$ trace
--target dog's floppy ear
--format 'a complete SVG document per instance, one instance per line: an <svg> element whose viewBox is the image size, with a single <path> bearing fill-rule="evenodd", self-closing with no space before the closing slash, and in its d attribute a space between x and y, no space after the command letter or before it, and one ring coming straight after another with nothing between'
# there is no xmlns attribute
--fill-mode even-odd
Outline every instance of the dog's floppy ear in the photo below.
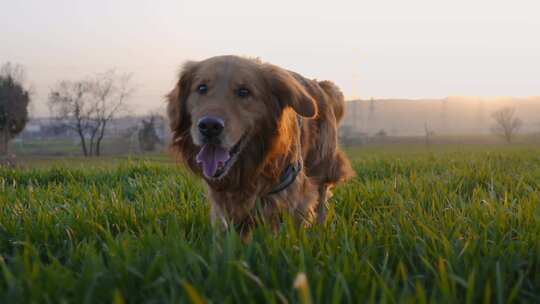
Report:
<svg viewBox="0 0 540 304"><path fill-rule="evenodd" d="M290 73L283 69L273 65L265 64L263 67L264 75L273 96L275 96L283 107L289 106L298 114L306 118L314 118L317 114L317 108L315 100L307 93L305 89Z"/></svg>
<svg viewBox="0 0 540 304"><path fill-rule="evenodd" d="M186 100L188 98L192 80L194 72L198 63L189 61L184 64L180 72L179 79L174 89L166 96L168 104L167 105L167 113L169 120L170 128L173 133L173 143L179 140L190 127L190 119L185 110Z"/></svg>

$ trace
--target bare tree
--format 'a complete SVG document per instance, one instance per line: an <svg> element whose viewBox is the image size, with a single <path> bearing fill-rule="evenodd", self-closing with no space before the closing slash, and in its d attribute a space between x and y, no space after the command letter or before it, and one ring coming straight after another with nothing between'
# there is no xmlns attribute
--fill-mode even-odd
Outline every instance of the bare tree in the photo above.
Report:
<svg viewBox="0 0 540 304"><path fill-rule="evenodd" d="M28 106L30 102L31 93L29 89L24 86L24 68L18 64L5 63L0 69L0 155L6 155L8 152L8 142L23 130L28 120Z"/></svg>
<svg viewBox="0 0 540 304"><path fill-rule="evenodd" d="M127 111L127 106L126 101L131 95L134 89L131 84L131 74L126 74L118 75L114 69L105 73L97 75L92 82L91 91L96 104L95 127L91 137L91 149L95 155L99 156L101 152L101 143L105 135L106 130L109 123L117 115Z"/></svg>
<svg viewBox="0 0 540 304"><path fill-rule="evenodd" d="M126 102L133 90L130 83L131 75L127 74L118 75L113 69L105 73L97 75L91 79L73 82L67 81L63 81L53 88L49 96L49 107L53 115L66 126L76 131L80 138L83 152L85 156L89 156L94 155L99 156L101 153L101 144L111 120L121 113L127 110L127 106Z"/></svg>
<svg viewBox="0 0 540 304"><path fill-rule="evenodd" d="M90 97L90 84L86 81L60 81L51 91L49 95L48 103L51 114L60 124L75 131L78 135L80 139L82 150L85 157L91 155L91 151L89 151L86 139L88 134L94 129L94 117L97 110L95 104Z"/></svg>
<svg viewBox="0 0 540 304"><path fill-rule="evenodd" d="M504 138L507 143L511 143L515 135L523 125L523 122L516 116L515 112L515 108L511 107L504 107L492 113L492 117L496 123L492 127L492 132Z"/></svg>

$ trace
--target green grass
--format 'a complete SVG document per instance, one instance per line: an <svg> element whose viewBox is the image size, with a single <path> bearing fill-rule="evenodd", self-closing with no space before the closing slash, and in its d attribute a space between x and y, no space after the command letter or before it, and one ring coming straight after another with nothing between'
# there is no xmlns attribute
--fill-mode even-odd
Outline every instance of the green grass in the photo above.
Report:
<svg viewBox="0 0 540 304"><path fill-rule="evenodd" d="M72 157L77 156L82 156L83 154L82 148L77 138L46 138L42 139L26 139L18 142L14 141L11 141L10 146L10 152L20 156L34 157L37 156L46 157L57 156L55 157L64 156ZM105 137L101 144L101 155L109 156L114 155L131 153L134 149L133 144L130 140L130 138L122 137L109 138Z"/></svg>
<svg viewBox="0 0 540 304"><path fill-rule="evenodd" d="M214 230L209 223L208 208L200 182L175 166L168 157L154 156L147 160L131 158L82 159L26 159L20 169L0 168L0 303L41 302L51 303L138 302L154 303L211 301L216 303L285 302L312 301L317 303L398 302L418 303L431 302L478 303L540 302L540 146L434 147L428 152L421 146L390 146L348 150L359 177L336 190L327 224L297 231L290 223L283 224L278 234L272 234L266 226L255 229L252 242L244 244L235 232ZM292 285L299 273L306 273L309 290L297 290Z"/></svg>

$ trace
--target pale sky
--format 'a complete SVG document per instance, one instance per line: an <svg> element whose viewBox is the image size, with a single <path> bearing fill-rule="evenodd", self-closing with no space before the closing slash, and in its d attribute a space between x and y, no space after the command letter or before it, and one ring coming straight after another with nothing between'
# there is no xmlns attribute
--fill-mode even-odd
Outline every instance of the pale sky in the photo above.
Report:
<svg viewBox="0 0 540 304"><path fill-rule="evenodd" d="M371 97L440 97L460 95L489 96L540 96L540 0L463 0L441 1L405 0L337 1L289 0L257 1L231 0L158 1L98 0L91 1L65 0L0 0L0 63L11 61L26 66L28 82L35 86L34 115L47 115L46 100L50 87L60 80L80 78L114 68L124 72L133 72L137 90L131 101L135 113L142 113L163 106L163 96L172 88L178 68L183 61L225 54L256 56L313 78L333 80L342 88L346 96Z"/></svg>

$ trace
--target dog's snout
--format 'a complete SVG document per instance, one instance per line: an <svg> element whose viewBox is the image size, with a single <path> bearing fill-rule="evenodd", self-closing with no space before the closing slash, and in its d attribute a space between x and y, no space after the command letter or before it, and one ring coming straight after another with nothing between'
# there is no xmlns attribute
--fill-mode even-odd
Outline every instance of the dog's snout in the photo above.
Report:
<svg viewBox="0 0 540 304"><path fill-rule="evenodd" d="M224 128L224 124L223 120L217 117L208 116L204 116L206 117L201 118L198 123L198 128L201 134L206 137L209 138L214 138L220 135L222 132Z"/></svg>

